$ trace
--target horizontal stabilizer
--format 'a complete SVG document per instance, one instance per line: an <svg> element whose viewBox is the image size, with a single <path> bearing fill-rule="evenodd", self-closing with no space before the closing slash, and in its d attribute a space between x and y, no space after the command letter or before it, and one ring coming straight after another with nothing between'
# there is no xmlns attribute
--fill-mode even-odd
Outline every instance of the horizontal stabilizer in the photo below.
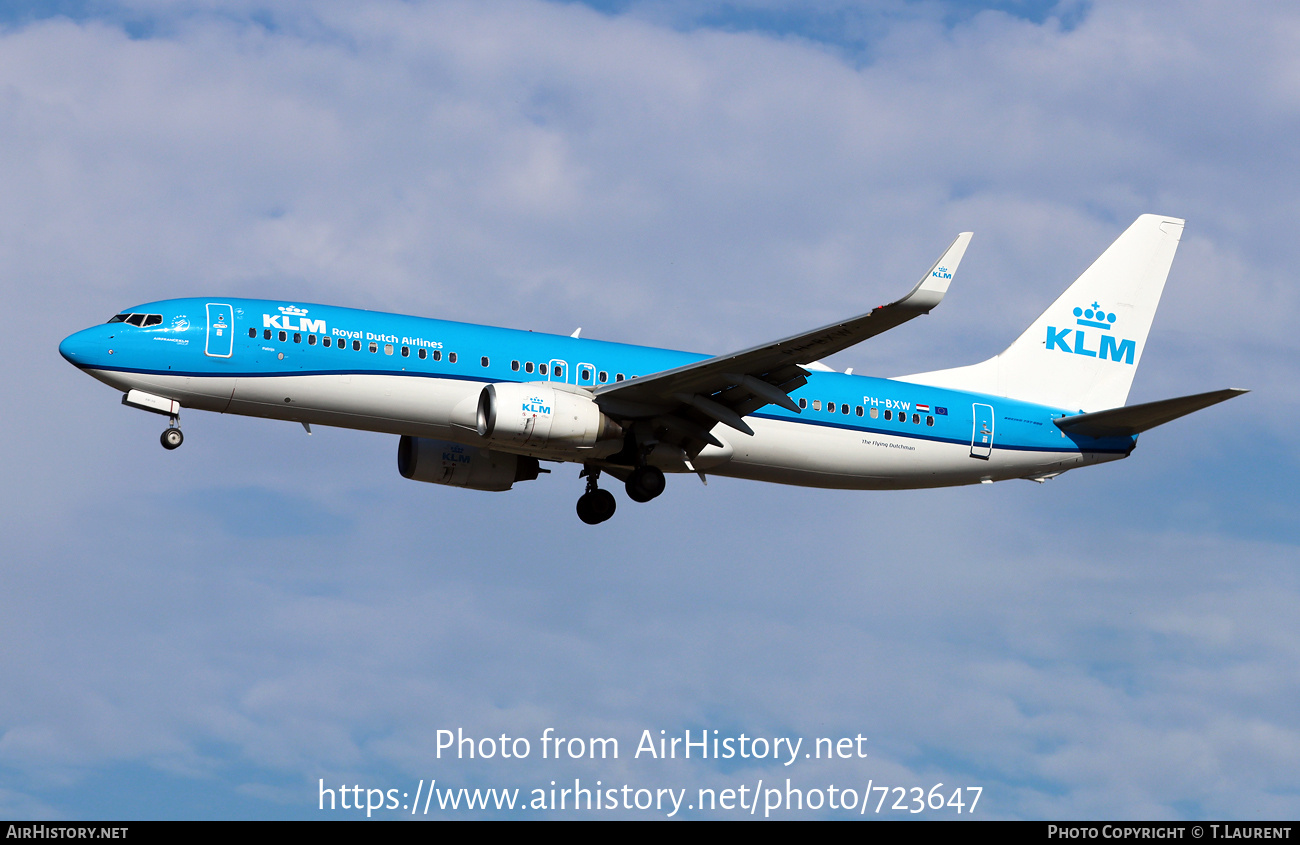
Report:
<svg viewBox="0 0 1300 845"><path fill-rule="evenodd" d="M1097 438L1121 436L1132 436L1196 411L1227 400L1248 391L1244 389L1233 388L1101 411L1063 417L1053 421L1064 432Z"/></svg>

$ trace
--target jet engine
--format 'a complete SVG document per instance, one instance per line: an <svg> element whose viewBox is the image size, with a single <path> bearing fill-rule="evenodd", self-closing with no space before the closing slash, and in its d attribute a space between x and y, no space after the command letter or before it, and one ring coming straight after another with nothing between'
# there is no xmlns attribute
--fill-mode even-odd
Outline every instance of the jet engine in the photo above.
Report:
<svg viewBox="0 0 1300 845"><path fill-rule="evenodd" d="M622 436L622 428L603 414L595 402L586 392L576 393L558 389L543 383L500 383L486 386L480 395L477 413L477 429L480 436L497 443L544 449L589 448L599 441L619 440Z"/></svg>
<svg viewBox="0 0 1300 845"><path fill-rule="evenodd" d="M398 466L400 474L407 479L471 489L496 492L509 490L516 481L535 480L541 471L538 459L436 439L402 436L399 443Z"/></svg>

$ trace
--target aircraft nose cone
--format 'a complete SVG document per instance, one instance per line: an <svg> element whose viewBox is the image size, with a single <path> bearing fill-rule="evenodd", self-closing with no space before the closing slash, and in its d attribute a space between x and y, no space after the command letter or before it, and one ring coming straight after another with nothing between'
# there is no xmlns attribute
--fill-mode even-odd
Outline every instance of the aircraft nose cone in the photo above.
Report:
<svg viewBox="0 0 1300 845"><path fill-rule="evenodd" d="M75 366L84 366L90 362L101 343L97 343L94 336L96 332L92 329L85 329L69 336L62 341L59 346L59 351L62 357Z"/></svg>

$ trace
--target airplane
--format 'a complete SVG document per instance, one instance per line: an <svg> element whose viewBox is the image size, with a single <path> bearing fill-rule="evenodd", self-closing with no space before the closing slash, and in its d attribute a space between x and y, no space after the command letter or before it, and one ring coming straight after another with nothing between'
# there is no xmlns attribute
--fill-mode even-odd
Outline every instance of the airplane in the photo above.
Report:
<svg viewBox="0 0 1300 845"><path fill-rule="evenodd" d="M691 353L565 336L313 304L236 298L182 298L143 304L65 338L59 352L74 366L123 393L122 404L169 417L161 445L174 450L184 441L178 420L182 408L261 417L310 425L336 426L399 435L397 469L407 479L485 491L504 491L549 471L540 462L581 463L585 487L576 513L588 525L607 521L616 511L616 498L598 483L603 472L622 482L630 500L647 503L666 490L666 473L727 476L793 485L847 489L925 488L1024 479L1043 482L1074 468L1123 459L1134 450L1139 433L1247 391L1227 389L1130 406L1124 406L1183 230L1183 219L1142 214L1006 351L974 365L890 378L834 372L819 360L929 312L943 300L972 235L962 232L906 296L856 317L744 350L714 357Z"/></svg>

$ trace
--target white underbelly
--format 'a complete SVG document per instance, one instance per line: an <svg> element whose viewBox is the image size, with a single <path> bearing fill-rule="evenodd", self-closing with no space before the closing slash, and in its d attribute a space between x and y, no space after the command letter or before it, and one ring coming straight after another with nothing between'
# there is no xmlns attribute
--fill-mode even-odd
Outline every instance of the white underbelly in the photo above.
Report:
<svg viewBox="0 0 1300 845"><path fill-rule="evenodd" d="M963 485L1056 472L1098 461L1077 452L1051 452L994 448L989 458L973 457L970 444L786 421L752 418L748 419L756 435L752 437L728 429L725 436L733 451L730 461L709 471L713 474L804 486L846 489L899 489Z"/></svg>

